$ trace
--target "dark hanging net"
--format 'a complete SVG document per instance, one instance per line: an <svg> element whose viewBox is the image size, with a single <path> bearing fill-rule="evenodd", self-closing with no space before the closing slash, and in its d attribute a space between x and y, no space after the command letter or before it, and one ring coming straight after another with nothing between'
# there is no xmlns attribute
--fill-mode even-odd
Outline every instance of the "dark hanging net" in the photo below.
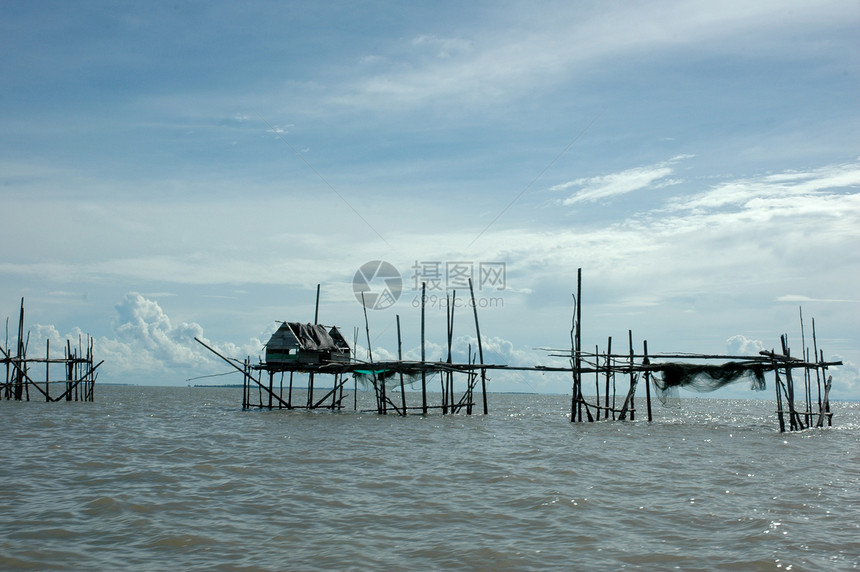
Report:
<svg viewBox="0 0 860 572"><path fill-rule="evenodd" d="M355 370L353 374L357 382L364 387L373 387L374 378L377 383L385 381L386 385L393 383L399 385L400 379L400 373L394 370L384 369L371 370ZM408 373L403 373L403 380L405 385L411 385L421 380L421 372L410 372ZM433 374L428 373L428 377Z"/></svg>
<svg viewBox="0 0 860 572"><path fill-rule="evenodd" d="M756 364L733 362L729 362L719 365L711 365L676 363L654 364L660 374L660 378L654 377L654 384L658 390L658 397L665 406L671 398L678 398L678 389L682 388L698 392L711 392L730 384L744 380L750 380L752 390L759 391L766 389L766 385L763 366Z"/></svg>

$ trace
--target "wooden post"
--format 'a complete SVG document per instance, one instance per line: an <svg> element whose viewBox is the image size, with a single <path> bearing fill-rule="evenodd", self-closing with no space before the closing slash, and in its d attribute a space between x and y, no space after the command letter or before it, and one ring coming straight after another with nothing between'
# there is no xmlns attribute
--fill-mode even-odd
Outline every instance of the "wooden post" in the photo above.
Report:
<svg viewBox="0 0 860 572"><path fill-rule="evenodd" d="M634 353L632 335L632 330L628 330L629 340L630 363L631 367L630 380L630 398L629 402L630 412L630 420L635 421L635 380L632 368L634 364Z"/></svg>
<svg viewBox="0 0 860 572"><path fill-rule="evenodd" d="M612 337L609 335L608 340L606 358L606 369L605 392L605 404L607 408L605 417L608 421L610 412L609 395L610 376L611 377L615 375L612 371L611 354ZM614 420L614 412L613 410L612 415Z"/></svg>
<svg viewBox="0 0 860 572"><path fill-rule="evenodd" d="M262 409L263 407L263 402L262 391L263 385L258 383L258 390L259 408ZM245 362L245 366L250 372L250 357L246 357ZM268 394L271 396L271 393Z"/></svg>
<svg viewBox="0 0 860 572"><path fill-rule="evenodd" d="M91 373L90 392L90 402L94 401L94 393L95 375L93 371L93 364L94 360L93 351L93 345L94 341L92 337L90 337L89 348L89 365Z"/></svg>
<svg viewBox="0 0 860 572"><path fill-rule="evenodd" d="M595 380L596 409L596 420L599 421L601 413L600 404L600 389L599 384L600 380L599 363L599 347L596 343L595 348L595 368L594 366L595 374Z"/></svg>
<svg viewBox="0 0 860 572"><path fill-rule="evenodd" d="M484 363L482 349L482 344L477 311L477 305L475 299L472 281L469 277L469 286L475 322L478 350L478 360L483 367ZM482 397L483 401L483 411L484 415L488 415L488 409L486 385L486 369L482 367L481 372Z"/></svg>
<svg viewBox="0 0 860 572"><path fill-rule="evenodd" d="M426 291L426 283L422 281L421 312L420 320L421 336L421 351L422 373L422 414L426 416L428 409L427 403L426 382L426 365L425 342L425 313Z"/></svg>
<svg viewBox="0 0 860 572"><path fill-rule="evenodd" d="M313 409L314 383L314 373L310 372L308 376L307 401L307 409ZM318 324L320 289L320 284L317 285L316 293L314 317L314 325Z"/></svg>
<svg viewBox="0 0 860 572"><path fill-rule="evenodd" d="M372 379L377 401L377 409L378 413L385 414L387 408L385 403L384 386L384 381L382 387L382 393L380 393L380 389L373 363L368 317L364 297L364 293L362 290L361 296L366 328L368 358L371 370Z"/></svg>
<svg viewBox="0 0 860 572"><path fill-rule="evenodd" d="M794 400L794 393L793 380L790 367L786 363L785 368L786 383L787 393L787 398L789 413L790 428L792 431L802 429L802 424L796 412ZM787 357L790 355L790 351L787 340L787 337L784 333L781 337L781 344L783 355Z"/></svg>
<svg viewBox="0 0 860 572"><path fill-rule="evenodd" d="M341 374L336 373L333 377L334 377L334 384L332 390L332 401L330 407L334 411L337 400L337 392L338 386L340 379Z"/></svg>
<svg viewBox="0 0 860 572"><path fill-rule="evenodd" d="M66 401L71 401L71 392L73 376L72 352L69 339L67 339L66 352L67 361L66 371L67 375L65 396Z"/></svg>
<svg viewBox="0 0 860 572"><path fill-rule="evenodd" d="M452 341L451 330L451 322L452 304L450 296L446 293L446 328L447 350L447 356L446 363L451 363L451 345ZM442 412L444 416L448 411L448 400L449 378L450 372L446 371L444 372L440 372L440 379L442 391Z"/></svg>
<svg viewBox="0 0 860 572"><path fill-rule="evenodd" d="M650 423L652 420L651 395L650 384L650 373L647 369L644 373L645 384L646 390L646 397L648 420ZM648 356L647 340L643 340L644 348L644 356L643 365L649 365L650 363Z"/></svg>
<svg viewBox="0 0 860 572"><path fill-rule="evenodd" d="M576 372L576 380L578 392L577 400L578 402L578 420L582 422L582 407L583 403L582 390L581 344L581 288L582 284L581 273L581 267L577 272L576 322L575 348L576 360L575 366Z"/></svg>
<svg viewBox="0 0 860 572"><path fill-rule="evenodd" d="M576 345L575 338L577 313L576 296L574 293L573 298L573 309L571 321L570 340L570 360L572 381L571 398L571 407L570 422L578 422L577 414L578 392L578 384L576 364Z"/></svg>
<svg viewBox="0 0 860 572"><path fill-rule="evenodd" d="M819 421L817 425L820 427L823 416L820 415L823 413L822 400L822 396L821 392L822 388L821 383L821 375L817 364L815 368L817 387L819 417ZM816 334L815 321L813 317L812 322L813 348L815 360L818 361L818 351Z"/></svg>
<svg viewBox="0 0 860 572"><path fill-rule="evenodd" d="M357 355L357 343L359 330L358 327L354 327L354 342L352 352L353 350L353 359L355 362ZM354 390L354 411L358 410L357 409L357 377L353 372Z"/></svg>
<svg viewBox="0 0 860 572"><path fill-rule="evenodd" d="M284 372L282 371L280 372L279 383L279 399L280 397L279 405L279 409L283 408L283 386Z"/></svg>
<svg viewBox="0 0 860 572"><path fill-rule="evenodd" d="M45 394L46 402L50 402L50 339L46 339L46 361Z"/></svg>
<svg viewBox="0 0 860 572"><path fill-rule="evenodd" d="M19 320L17 350L17 357L19 365L15 373L15 400L20 401L23 397L23 389L24 379L22 372L24 366L25 354L23 335L24 311L24 298L22 297L21 302Z"/></svg>
<svg viewBox="0 0 860 572"><path fill-rule="evenodd" d="M247 408L248 400L248 380L247 373L244 369L242 370L243 376L243 393L242 406L243 410Z"/></svg>
<svg viewBox="0 0 860 572"><path fill-rule="evenodd" d="M472 396L474 380L475 377L473 372L470 368L467 375L466 405L467 415L472 415ZM468 354L467 363L471 365L474 361L472 355L472 347L470 343L468 346Z"/></svg>
<svg viewBox="0 0 860 572"><path fill-rule="evenodd" d="M806 427L811 427L811 410L810 373L808 367L804 367L804 394L806 403L804 411L805 423ZM805 344L805 333L802 310L802 305L799 308L799 315L801 330L801 348L804 361L808 363L809 361L809 354L807 346Z"/></svg>
<svg viewBox="0 0 860 572"><path fill-rule="evenodd" d="M273 406L273 380L274 372L270 370L269 372L269 379L268 394L269 392L268 401L268 409L272 410Z"/></svg>
<svg viewBox="0 0 860 572"><path fill-rule="evenodd" d="M401 396L401 407L402 415L405 416L407 411L406 406L405 389L403 372L402 369L399 373ZM402 348L401 329L399 313L396 317L397 334L398 354L398 360L402 362Z"/></svg>
<svg viewBox="0 0 860 572"><path fill-rule="evenodd" d="M781 392L781 382L779 376L779 372L775 358L773 359L774 383L776 394L776 399L778 420L781 434L785 432L785 423ZM770 354L775 355L773 351Z"/></svg>

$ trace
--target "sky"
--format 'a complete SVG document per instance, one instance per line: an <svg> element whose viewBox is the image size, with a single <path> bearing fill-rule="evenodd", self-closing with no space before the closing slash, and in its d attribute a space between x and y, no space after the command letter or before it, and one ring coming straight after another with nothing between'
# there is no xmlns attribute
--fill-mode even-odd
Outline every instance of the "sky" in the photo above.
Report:
<svg viewBox="0 0 860 572"><path fill-rule="evenodd" d="M355 293L362 283L376 297L367 313L374 359L397 357L396 319L400 316L405 358L420 357L420 284L428 284L427 358L446 356L446 296L454 295L454 360L465 361L477 343L466 278L473 281L486 363L565 366L552 350L568 350L578 268L582 273L582 347L626 353L630 334L639 353L647 340L649 353L754 354L778 348L785 333L794 356L811 347L813 319L818 349L845 365L831 369L835 399L860 399L860 100L860 3L853 1L665 1L659 2L0 2L0 317L8 317L7 336L14 339L21 297L26 301L25 321L35 348L88 334L94 338L101 382L164 385L241 382L240 376L204 378L230 369L193 340L197 336L231 357L256 359L280 321L312 322L320 284L319 323L338 326L366 355L365 312ZM568 375L494 373L489 390L569 393ZM772 398L735 385L722 396Z"/></svg>

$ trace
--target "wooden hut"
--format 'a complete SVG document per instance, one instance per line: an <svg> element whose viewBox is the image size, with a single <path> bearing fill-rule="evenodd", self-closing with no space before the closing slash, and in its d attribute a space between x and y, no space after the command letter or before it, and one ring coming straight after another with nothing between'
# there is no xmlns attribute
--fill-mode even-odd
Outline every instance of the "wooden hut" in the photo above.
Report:
<svg viewBox="0 0 860 572"><path fill-rule="evenodd" d="M340 363L349 362L351 351L349 345L337 327L329 327L318 324L305 324L297 322L283 322L267 343L265 350L267 364L321 364L333 362Z"/></svg>

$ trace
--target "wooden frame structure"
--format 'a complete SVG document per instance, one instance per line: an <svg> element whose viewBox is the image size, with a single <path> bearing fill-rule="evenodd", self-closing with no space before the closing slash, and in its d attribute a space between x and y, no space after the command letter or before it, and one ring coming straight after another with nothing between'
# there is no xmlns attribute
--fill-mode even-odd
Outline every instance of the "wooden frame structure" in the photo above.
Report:
<svg viewBox="0 0 860 572"><path fill-rule="evenodd" d="M51 358L50 340L46 340L45 358L33 358L27 356L30 334L24 335L24 301L22 297L19 317L17 343L14 352L9 348L8 331L8 322L5 348L0 348L0 361L5 367L5 379L0 387L0 399L22 401L30 401L31 390L40 393L46 402L69 401L93 401L95 383L97 376L96 370L103 362L93 365L93 339L89 336L84 340L80 337L77 349L71 345L71 340L67 339L63 358ZM44 364L45 380L34 380L31 374L34 364ZM51 364L60 365L64 378L56 380L51 379ZM60 386L59 390L51 389Z"/></svg>
<svg viewBox="0 0 860 572"><path fill-rule="evenodd" d="M767 372L773 372L779 426L781 432L786 432L786 417L789 430L794 431L833 425L829 397L833 376L827 376L827 368L842 365L842 361L825 361L823 351L818 348L814 319L812 323L813 359L810 359L810 348L806 347L802 311L800 315L802 342L805 358L791 357L787 335L781 335L781 353L762 350L759 355L747 356L692 354L667 354L649 355L647 340L643 342L643 352L637 355L634 350L632 331L628 331L628 354L612 354L612 337L608 338L606 351L602 352L596 346L594 353L584 352L581 345L581 272L580 268L575 298L570 353L549 354L553 357L565 357L570 359L573 380L570 421L575 422L608 420L635 420L636 411L635 402L636 389L640 379L644 380L648 422L653 420L651 400L652 383L658 388L654 375L663 373L664 383L667 371L691 367L702 375L718 375L724 372L752 372L760 377ZM585 374L594 374L594 397L590 400L584 396ZM619 376L628 379L627 390L622 400L617 399L616 382ZM801 369L804 384L796 389L793 373Z"/></svg>
<svg viewBox="0 0 860 572"><path fill-rule="evenodd" d="M368 381L374 392L376 400L376 412L384 415L390 412L405 416L410 412L419 411L425 415L432 410L439 410L443 414L464 412L471 416L476 405L475 396L479 382L483 414L488 414L486 386L486 370L499 367L483 365L483 351L473 287L470 279L469 286L477 337L477 353L473 355L470 346L468 363L453 363L452 358L453 328L456 291L449 297L447 320L447 361L426 361L425 342L425 324L426 284L422 284L421 325L421 361L403 361L402 356L402 341L399 315L396 316L398 343L398 361L377 361L373 359L367 309L364 305L368 360L360 361L354 355L346 361L338 352L333 354L326 349L316 353L308 351L302 343L300 329L310 332L336 332L345 343L337 327L319 325L319 284L317 290L314 323L301 325L284 321L279 332L286 326L296 339L285 344L279 340L279 347L295 347L297 352L292 359L283 359L285 355L268 352L266 361L254 364L247 357L242 362L226 357L200 339L195 340L244 375L242 408L319 409L339 410L344 408L344 388L351 375L354 380L361 378ZM406 378L416 381L420 378L421 405L407 405ZM428 379L436 374L440 377L441 403L433 404L428 401ZM307 375L307 393L305 402L297 403L292 399L297 375ZM315 393L316 376L323 374L333 376L332 388L320 397ZM465 390L458 396L455 391L455 377L466 377ZM392 399L392 383L401 390L399 404ZM357 409L357 387L356 383L352 409ZM279 384L275 385L275 376L279 376ZM274 360L267 359L273 355L279 356ZM286 388L283 381L288 376ZM357 329L354 338L359 338Z"/></svg>
<svg viewBox="0 0 860 572"><path fill-rule="evenodd" d="M635 420L637 411L635 401L638 382L644 380L647 420L652 421L652 383L661 396L675 387L668 382L669 376L684 377L687 382L698 377L719 380L710 389L750 376L765 385L763 373L773 372L780 432L833 425L829 397L832 378L826 375L828 367L842 365L842 361L825 361L823 351L819 349L813 320L813 360L808 347L804 349L804 359L791 356L786 335L781 336L781 353L766 350L752 356L692 354L649 354L647 339L640 354L634 350L632 331L628 331L628 353L612 353L612 337L608 338L606 350L602 352L596 346L593 353L582 350L581 294L582 274L579 268L570 336L571 350L549 350L550 356L569 359L570 367L535 366L523 367L484 363L481 337L473 288L469 281L477 341L476 362L470 346L468 363L452 363L452 352L454 299L448 299L447 333L448 355L445 362L427 362L425 350L425 319L426 285L422 285L421 326L421 361L403 361L400 320L397 315L398 361L374 361L366 305L364 310L368 360L322 357L324 353L307 355L305 359L280 359L252 364L249 357L241 362L224 356L201 340L197 341L243 374L243 408L344 409L344 388L350 375L368 380L376 395L376 413L405 415L410 411L440 410L442 414L465 412L471 414L475 405L475 394L479 380L484 415L488 413L486 383L488 370L547 372L569 372L573 378L570 421ZM407 406L405 377L420 381L422 401L421 406ZM427 384L429 375L439 374L441 382L441 404L428 404ZM303 403L294 403L293 392L296 374L307 374L307 400ZM318 324L319 290L318 285L314 324L289 326L294 333L301 329L323 332L340 330ZM314 391L315 375L333 375L331 389L318 398ZM466 376L465 390L459 397L455 395L454 376ZM392 382L399 383L400 403L395 403L390 392ZM594 395L586 397L586 378L594 375ZM802 385L795 388L794 375L799 369L803 375ZM621 397L618 392L619 378L628 383ZM301 351L301 341L297 339L291 346ZM284 380L289 373L285 395ZM281 378L275 387L275 376Z"/></svg>

